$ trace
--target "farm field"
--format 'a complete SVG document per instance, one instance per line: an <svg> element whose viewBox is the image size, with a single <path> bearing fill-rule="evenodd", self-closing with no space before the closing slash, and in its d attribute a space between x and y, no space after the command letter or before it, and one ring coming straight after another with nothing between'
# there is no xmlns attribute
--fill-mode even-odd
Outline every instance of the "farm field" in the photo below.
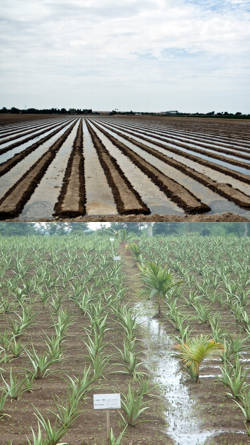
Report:
<svg viewBox="0 0 250 445"><path fill-rule="evenodd" d="M1 118L0 137L0 219L5 220L27 221L76 220L88 221L107 220L135 220L216 221L221 219L225 221L248 220L250 215L250 132L249 121L184 118L151 118L144 116L89 116L85 119L73 115L69 115L7 122Z"/></svg>
<svg viewBox="0 0 250 445"><path fill-rule="evenodd" d="M50 445L62 443L70 445L104 445L105 441L105 412L93 409L93 393L122 393L122 418L117 411L111 411L112 444L130 445L171 444L189 445L249 443L249 423L243 414L249 404L250 363L249 238L185 236L153 237L133 237L125 240L121 231L113 241L106 235L97 234L86 236L74 235L60 236L0 237L1 258L0 263L1 284L0 305L0 444L24 445ZM197 383L197 369L184 361L177 344L189 344L192 339L202 338L211 346L222 345L215 355L204 357L200 364ZM160 269L167 266L168 289L162 298L153 291L149 277L150 263L154 263ZM119 443L118 436L124 432Z"/></svg>

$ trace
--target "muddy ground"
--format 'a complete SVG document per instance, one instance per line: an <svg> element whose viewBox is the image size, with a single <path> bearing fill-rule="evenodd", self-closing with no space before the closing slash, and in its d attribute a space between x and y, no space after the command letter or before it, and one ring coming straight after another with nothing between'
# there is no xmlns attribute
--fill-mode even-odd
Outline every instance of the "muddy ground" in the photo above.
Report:
<svg viewBox="0 0 250 445"><path fill-rule="evenodd" d="M250 152L249 121L211 119L159 118L143 116L125 117L88 117L85 121L75 116L49 117L46 128L38 119L36 127L34 121L17 122L17 126L1 125L0 132L0 218L4 220L33 221L72 220L81 221L109 221L123 219L130 221L147 218L152 221L248 221L250 217Z"/></svg>

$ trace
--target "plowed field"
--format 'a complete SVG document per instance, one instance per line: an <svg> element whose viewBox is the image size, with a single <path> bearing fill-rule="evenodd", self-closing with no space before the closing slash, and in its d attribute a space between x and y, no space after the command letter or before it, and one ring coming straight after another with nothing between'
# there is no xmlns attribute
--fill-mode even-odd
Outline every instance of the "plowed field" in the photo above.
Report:
<svg viewBox="0 0 250 445"><path fill-rule="evenodd" d="M250 126L248 121L242 121L163 118L96 116L83 119L76 116L61 116L33 120L8 122L0 126L0 219L5 220L33 221L38 220L72 219L81 220L101 219L106 220L124 217L128 219L138 218L154 218L157 214L166 219L185 220L187 216L192 216L193 220L217 220L220 215L232 214L232 220L250 217Z"/></svg>

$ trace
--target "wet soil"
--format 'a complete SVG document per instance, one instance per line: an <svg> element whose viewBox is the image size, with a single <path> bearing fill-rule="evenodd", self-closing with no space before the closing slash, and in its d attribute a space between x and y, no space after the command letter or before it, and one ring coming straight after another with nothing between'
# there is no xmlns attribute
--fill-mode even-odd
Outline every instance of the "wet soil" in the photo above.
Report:
<svg viewBox="0 0 250 445"><path fill-rule="evenodd" d="M6 194L0 201L0 219L5 219L7 215L14 217L18 215L29 198L33 192L37 184L40 180L50 164L56 155L57 152L72 130L75 124L75 121L54 144L50 147L49 151L44 154L26 173L14 186L10 188Z"/></svg>
<svg viewBox="0 0 250 445"><path fill-rule="evenodd" d="M190 396L194 403L192 407L194 416L200 421L200 441L198 434L194 444L204 445L227 445L250 444L250 439L246 433L242 414L238 408L226 394L227 389L223 383L218 380L220 359L218 358L214 360L209 359L205 361L201 368L201 374L200 383L192 383L189 378L183 376L182 380L187 387ZM120 252L124 260L124 269L126 276L127 286L131 288L131 301L136 301L136 296L141 305L141 290L143 285L140 279L140 274L135 261L131 254L130 254L123 245ZM223 320L223 326L228 328L230 332L239 333L240 331L239 327L229 310L223 307L219 304L213 304L214 313L220 314L220 319ZM194 320L190 323L192 331L192 335L206 334L211 335L211 332L207 324L197 322L194 316ZM173 326L166 316L162 315L158 320L169 336L176 342L175 337L178 331ZM178 300L183 315L188 319L191 315L195 315L193 310L186 306L183 302L183 295ZM207 439L202 439L203 433L210 432L210 434L206 434ZM165 305L162 314L167 311ZM183 437L181 443L185 444ZM166 392L166 404L168 395ZM192 443L188 439L186 443ZM146 308L147 303L144 303Z"/></svg>
<svg viewBox="0 0 250 445"><path fill-rule="evenodd" d="M76 117L65 116L61 118L48 116L52 131L51 135L43 136L46 129L42 120L37 120L38 127L34 130L27 116L17 116L16 123L8 123L8 117L12 120L15 116L7 115L6 125L1 126L2 143L9 139L10 145L3 144L2 150L14 155L0 164L0 177L4 181L0 204L0 219L7 221L22 221L22 209L29 201L39 183L44 183L44 199L29 207L31 221L76 220L97 220L111 221L129 217L131 221L148 215L152 221L184 221L188 220L201 221L245 221L249 219L248 209L250 208L248 188L250 183L249 175L244 173L249 166L242 160L248 161L249 143L250 139L249 122L206 119L196 119L157 118L145 116L93 118L101 124L102 130L94 131L93 124L83 125L87 138L93 137L95 157L88 152L86 160L93 170L96 158L98 162L96 173L101 172L95 187L94 172L85 170L85 148L74 150L69 154L65 175L55 187L60 191L56 207L56 215L46 203L46 198L54 191L44 179L45 174L54 157L44 153L44 159L32 166L37 169L40 165L41 172L30 171L30 166L18 176L19 168L28 156L35 156L35 150ZM140 193L140 189L119 163L119 157L113 157L105 145L103 135L98 138L98 131L105 131L106 122L111 130L124 139L124 144L112 135L105 136L129 161L149 182L148 193ZM153 205L153 195L147 200L151 184L173 205L160 205L160 199ZM183 141L189 135L196 138L196 143L201 144L196 156L191 153L193 148ZM209 148L217 157L213 163L201 157L208 154L203 148ZM227 147L234 151L235 170L228 167L230 152ZM180 150L167 142L168 132L173 134L169 141L176 137L176 145L180 144ZM221 155L217 148L205 143L210 142L216 146L216 140L220 141ZM21 117L26 121L22 124L24 139L20 140L22 133L14 133L20 131ZM160 169L163 164L169 167L169 175ZM35 133L40 134L41 140L32 143ZM149 156L153 157L157 165L151 165ZM148 138L150 127L156 132ZM103 182L104 186L102 193L97 192ZM134 144L138 151L132 149L128 144ZM171 209L175 205L178 209L171 214ZM173 157L167 155L169 150L173 153ZM29 221L29 213L23 219ZM237 149L241 158L237 159ZM13 182L12 171L16 176ZM184 210L187 215L180 215ZM127 134L131 129L131 137ZM217 131L220 125L221 132ZM121 133L119 128L124 127ZM212 170L215 174L210 176ZM181 211L179 215L178 206Z"/></svg>
<svg viewBox="0 0 250 445"><path fill-rule="evenodd" d="M14 445L27 445L27 436L31 439L31 428L37 432L37 420L34 414L34 406L53 424L55 418L51 412L55 409L55 401L58 396L65 401L68 391L68 377L80 376L85 366L89 365L86 347L83 342L87 340L87 330L90 326L88 317L82 313L70 298L72 294L72 288L69 281L66 286L60 286L60 281L50 288L47 303L42 304L35 292L29 293L29 298L34 299L32 306L35 316L32 325L20 336L21 345L30 350L32 343L39 354L45 352L45 335L51 336L55 334L52 319L56 320L56 314L50 305L51 300L56 294L62 297L62 308L69 313L71 320L63 345L63 360L51 366L52 373L45 377L34 381L32 392L26 392L17 400L7 400L5 407L5 412L9 417L0 417L0 445L7 445L10 441ZM119 392L127 393L128 385L132 379L128 376L115 372L117 360L115 346L122 349L123 331L107 307L108 321L108 330L105 334L105 352L107 356L112 353L114 355L105 371L104 376L97 381L86 399L80 402L80 415L68 432L61 441L65 442L71 445L105 445L106 413L101 410L93 410L93 394ZM164 433L165 423L162 413L163 403L159 397L158 391L154 390L155 398L147 396L145 401L150 407L143 417L146 422L140 423L135 427L128 427L122 443L126 445L150 445L155 442L159 445L173 445L173 441ZM11 366L14 374L20 377L26 370L31 369L31 365L26 355L22 355L8 363L1 363L2 372L7 380ZM53 259L48 251L43 251L42 261L49 266L50 277L56 278L60 277L60 263L53 264ZM117 410L112 410L111 415L111 424L116 436L121 432L123 428L119 414ZM40 265L27 256L27 264L28 268L26 280L36 275L36 269ZM15 314L0 314L1 332L9 327L10 320L15 318ZM84 263L82 259L86 253L79 248L75 253L77 264L81 266L75 271L76 277L80 270L84 270ZM124 298L124 303L129 302L130 291ZM68 259L62 253L61 258L62 264ZM14 271L9 270L9 278L13 277ZM137 338L141 337L142 333L138 329Z"/></svg>
<svg viewBox="0 0 250 445"><path fill-rule="evenodd" d="M88 129L92 138L93 143L95 146L101 164L106 174L109 183L114 192L114 198L116 202L119 213L124 214L146 214L151 213L147 206L142 200L140 196L136 190L134 190L132 186L123 173L116 161L108 152L97 135L96 134L91 126L87 123Z"/></svg>
<svg viewBox="0 0 250 445"><path fill-rule="evenodd" d="M85 212L86 197L84 179L84 168L83 145L83 137L82 120L80 120L77 131L77 134L73 144L73 148L69 160L66 170L60 195L57 203L55 207L55 215L62 217L67 216L72 217L86 214Z"/></svg>
<svg viewBox="0 0 250 445"><path fill-rule="evenodd" d="M214 181L204 174L198 172L193 169L166 155L161 153L154 149L138 141L133 138L129 137L118 131L112 129L112 131L127 140L139 147L143 150L166 163L171 166L182 172L186 175L192 178L209 188L213 191L226 198L234 202L242 207L250 208L250 197L238 190L227 184L219 183ZM125 153L129 150L126 148Z"/></svg>
<svg viewBox="0 0 250 445"><path fill-rule="evenodd" d="M175 202L179 205L184 208L187 213L202 213L206 212L211 209L203 203L199 202L199 200L190 192L174 180L167 177L156 168L151 165L145 160L130 149L113 136L98 125L97 128L107 137L126 155L155 183L163 191Z"/></svg>

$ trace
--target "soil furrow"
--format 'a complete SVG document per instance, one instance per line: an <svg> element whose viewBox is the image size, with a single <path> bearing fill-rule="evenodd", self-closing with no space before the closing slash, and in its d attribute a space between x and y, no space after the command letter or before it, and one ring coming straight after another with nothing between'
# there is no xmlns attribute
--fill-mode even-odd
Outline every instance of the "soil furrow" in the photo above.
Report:
<svg viewBox="0 0 250 445"><path fill-rule="evenodd" d="M27 131L23 132L21 130L20 134L12 136L13 137L4 138L0 140L0 145L2 145L9 142L30 134L34 133L39 130L48 129L46 130L52 129L56 126L61 124L61 122L57 122L59 123L52 125L52 123L44 125L40 125Z"/></svg>
<svg viewBox="0 0 250 445"><path fill-rule="evenodd" d="M147 126L143 124L139 126L135 124L131 124L130 122L120 123L119 121L119 125L126 125L131 128L143 130L153 132L160 135L174 137L180 137L210 143L213 141L213 144L219 145L226 147L249 152L249 146L246 146L247 140L241 143L238 139L224 138L224 139L216 137L213 133L209 136L205 136L204 134L190 132L189 130L181 131L174 130L169 127L165 127L165 130L161 127L155 126ZM109 122L114 123L114 120Z"/></svg>
<svg viewBox="0 0 250 445"><path fill-rule="evenodd" d="M137 192L133 188L132 186L126 178L119 166L115 160L108 152L88 122L86 122L89 131L94 145L96 149L100 162L104 170L107 177L108 182L111 187L113 191L114 197L119 213L124 214L149 214L150 211L146 205L142 200Z"/></svg>
<svg viewBox="0 0 250 445"><path fill-rule="evenodd" d="M194 214L195 213L203 213L209 211L210 209L207 205L203 203L190 192L185 188L172 179L169 178L163 174L155 167L154 167L146 161L140 156L134 152L101 127L95 123L96 127L115 145L137 165L159 188L166 193L166 195L179 205L188 213Z"/></svg>
<svg viewBox="0 0 250 445"><path fill-rule="evenodd" d="M212 158L235 165L242 168L249 169L250 169L250 165L246 163L231 158L227 158L221 155L215 153L211 153L196 147L190 147L186 144L181 143L174 141L171 140L167 138L162 138L158 136L155 136L156 141L160 140L186 149L187 150L193 151ZM137 134L137 136L144 140L149 141L147 142L155 143L155 142L144 136L142 136L146 134L144 132L140 131L140 135ZM135 136L135 132L125 129L126 132ZM170 149L168 145L164 145L166 149Z"/></svg>
<svg viewBox="0 0 250 445"><path fill-rule="evenodd" d="M30 197L50 164L55 157L57 152L60 148L63 143L71 132L76 123L74 122L64 133L50 148L22 177L19 181L10 188L0 201L0 218L3 219L7 217L11 218L17 216L21 211L27 201Z"/></svg>
<svg viewBox="0 0 250 445"><path fill-rule="evenodd" d="M60 195L58 201L55 206L55 215L63 217L72 217L86 214L86 197L84 179L84 168L83 145L83 137L82 120L81 118L78 128L76 137L74 141L72 153L71 153L65 175Z"/></svg>
<svg viewBox="0 0 250 445"><path fill-rule="evenodd" d="M0 149L0 155L6 153L6 152L11 150L17 147L18 146L30 141L31 140L35 137L33 136L37 137L43 134L49 130L47 129L45 129L39 132L35 135L29 136L26 138L20 141L18 141L4 148ZM51 130L55 128L58 124L51 126ZM68 121L67 123L69 123Z"/></svg>
<svg viewBox="0 0 250 445"><path fill-rule="evenodd" d="M143 136L139 136L140 138L144 140L160 147L164 149L165 150L170 151L179 155L187 158L218 171L222 173L226 174L234 178L244 182L248 184L250 184L250 180L249 176L246 175L235 171L225 167L223 167L215 163L203 159L199 157L182 151L182 150L175 148L167 146L166 145L156 141L152 142L153 141ZM134 144L134 139L130 138L122 133L122 137L128 138L128 140L131 140ZM135 141L138 142L139 144L139 141Z"/></svg>
<svg viewBox="0 0 250 445"><path fill-rule="evenodd" d="M68 122L63 125L33 144L22 151L13 156L12 158L1 164L0 165L0 176L4 175L6 173L12 168L19 162L32 152L41 145L59 132L70 123Z"/></svg>
<svg viewBox="0 0 250 445"><path fill-rule="evenodd" d="M214 144L216 143L206 144L199 140L201 139L196 138L190 141L184 138L179 137L174 134L170 134L166 133L153 131L149 129L130 125L121 125L120 123L119 127L126 129L132 129L136 132L153 137L157 139L171 143L175 143L175 141L179 141L190 144L194 144L208 149L214 151L215 151L242 158L243 159L250 160L250 155L248 154L241 153L238 148L231 146L231 150L223 147L227 144ZM240 150L249 154L250 150L246 149ZM160 137L160 135L164 135L164 138ZM235 149L235 152L231 151ZM191 147L186 147L191 149Z"/></svg>
<svg viewBox="0 0 250 445"><path fill-rule="evenodd" d="M239 190L234 188L230 184L219 183L211 179L203 173L198 173L193 169L184 165L177 161L145 145L132 138L126 136L122 133L116 130L111 129L113 132L126 139L130 142L136 145L164 162L181 171L188 176L191 177L209 188L213 191L226 198L234 202L241 207L250 208L250 197L244 193Z"/></svg>

